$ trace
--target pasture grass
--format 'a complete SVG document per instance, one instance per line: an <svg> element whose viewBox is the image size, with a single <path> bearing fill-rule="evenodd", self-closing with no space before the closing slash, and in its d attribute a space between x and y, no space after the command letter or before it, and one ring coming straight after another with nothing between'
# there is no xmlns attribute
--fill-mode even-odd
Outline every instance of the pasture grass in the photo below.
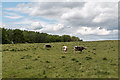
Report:
<svg viewBox="0 0 120 80"><path fill-rule="evenodd" d="M48 43L52 45L52 48L46 49L44 48L44 44L49 44L47 43L41 43L21 44L6 44L2 45L3 50L2 55L2 77L5 78L118 78L118 42L117 40L111 41L104 41L84 42L66 42L50 43ZM82 46L87 47L87 50L83 50L83 51L80 55L79 51L75 54L73 50L74 45L75 46ZM64 54L62 51L62 46L64 45L68 46L68 50L67 53Z"/></svg>

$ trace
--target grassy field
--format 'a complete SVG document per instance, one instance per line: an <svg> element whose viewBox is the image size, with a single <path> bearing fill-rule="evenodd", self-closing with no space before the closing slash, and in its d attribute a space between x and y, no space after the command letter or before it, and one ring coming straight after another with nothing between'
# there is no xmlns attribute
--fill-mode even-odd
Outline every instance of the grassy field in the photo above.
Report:
<svg viewBox="0 0 120 80"><path fill-rule="evenodd" d="M92 42L68 42L52 43L48 43L52 45L52 48L48 49L43 48L44 44L46 44L46 43L22 44L4 44L2 47L3 51L2 56L2 74L3 78L118 78L118 41L96 41ZM76 46L83 46L87 47L87 50L83 50L83 51L80 55L79 53L75 54L73 51L73 47ZM66 54L63 54L62 50L62 46L64 45L68 46L68 50Z"/></svg>

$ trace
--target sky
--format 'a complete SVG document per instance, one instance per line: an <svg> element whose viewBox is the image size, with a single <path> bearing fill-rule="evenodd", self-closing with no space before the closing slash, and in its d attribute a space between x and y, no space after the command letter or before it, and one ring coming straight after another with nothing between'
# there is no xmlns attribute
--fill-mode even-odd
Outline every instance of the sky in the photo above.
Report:
<svg viewBox="0 0 120 80"><path fill-rule="evenodd" d="M0 4L0 7L2 7L2 16L2 27L12 29L16 29L27 30L31 31L44 32L49 34L58 35L65 35L76 36L85 41L105 40L114 40L118 39L118 2L2 2L2 4Z"/></svg>

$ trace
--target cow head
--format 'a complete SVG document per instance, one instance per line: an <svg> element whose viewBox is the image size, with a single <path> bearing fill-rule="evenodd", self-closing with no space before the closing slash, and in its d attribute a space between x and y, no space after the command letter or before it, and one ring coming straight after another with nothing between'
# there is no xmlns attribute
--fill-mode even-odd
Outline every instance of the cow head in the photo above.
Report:
<svg viewBox="0 0 120 80"><path fill-rule="evenodd" d="M84 49L87 49L87 47L84 47Z"/></svg>
<svg viewBox="0 0 120 80"><path fill-rule="evenodd" d="M87 49L87 47L83 47L83 49Z"/></svg>

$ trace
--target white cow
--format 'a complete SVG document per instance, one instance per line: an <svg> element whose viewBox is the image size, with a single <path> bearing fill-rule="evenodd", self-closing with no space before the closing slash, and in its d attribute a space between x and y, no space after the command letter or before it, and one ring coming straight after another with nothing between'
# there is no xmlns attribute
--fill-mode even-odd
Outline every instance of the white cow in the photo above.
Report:
<svg viewBox="0 0 120 80"><path fill-rule="evenodd" d="M67 51L67 46L63 46L63 53L66 53Z"/></svg>

